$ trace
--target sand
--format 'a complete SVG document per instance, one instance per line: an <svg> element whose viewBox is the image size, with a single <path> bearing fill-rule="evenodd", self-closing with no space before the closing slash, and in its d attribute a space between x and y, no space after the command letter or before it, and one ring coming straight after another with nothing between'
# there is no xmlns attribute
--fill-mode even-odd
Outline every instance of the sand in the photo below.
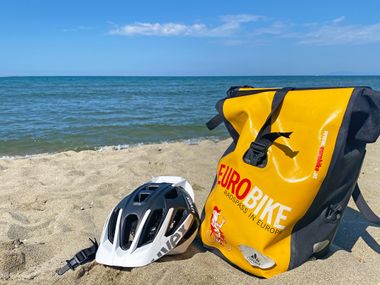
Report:
<svg viewBox="0 0 380 285"><path fill-rule="evenodd" d="M7 284L260 284L319 284L380 284L380 228L369 225L360 215L352 203L347 210L328 258L309 262L296 269L266 280L247 275L231 266L213 254L203 249L197 239L186 254L174 257L167 257L146 267L122 270L103 266L92 262L60 277L55 274L55 270L80 249L90 245L88 237L99 237L106 217L116 203L133 189L153 176L164 175L179 175L187 178L193 185L199 210L201 210L206 199L215 174L217 161L231 141L214 142L205 140L193 145L178 143L139 146L122 150L84 151L41 155L25 158L0 160L0 284ZM369 146L365 163L360 180L365 197L376 212L380 214L380 178L380 143Z"/></svg>

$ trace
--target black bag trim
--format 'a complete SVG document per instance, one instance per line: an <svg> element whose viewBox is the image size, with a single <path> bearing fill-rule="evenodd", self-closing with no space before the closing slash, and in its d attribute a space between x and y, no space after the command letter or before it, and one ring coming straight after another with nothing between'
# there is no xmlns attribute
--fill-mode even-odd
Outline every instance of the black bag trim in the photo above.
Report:
<svg viewBox="0 0 380 285"><path fill-rule="evenodd" d="M258 94L264 92L272 92L278 90L282 88L269 88L254 90L238 90L241 88L253 88L255 87L247 86L232 86L227 92L227 98L231 98L245 96L253 95ZM321 87L298 87L293 89L296 90L303 91L307 90L311 90L330 89L335 89L356 88L362 88L371 89L371 87L365 86L325 86Z"/></svg>

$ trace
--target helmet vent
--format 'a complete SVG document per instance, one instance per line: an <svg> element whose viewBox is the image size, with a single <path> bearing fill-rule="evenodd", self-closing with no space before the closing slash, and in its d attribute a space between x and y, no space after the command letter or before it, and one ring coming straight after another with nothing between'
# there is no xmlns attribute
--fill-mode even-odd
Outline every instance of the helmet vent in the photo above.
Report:
<svg viewBox="0 0 380 285"><path fill-rule="evenodd" d="M177 209L175 213L172 216L172 218L169 224L169 226L166 232L165 236L169 236L173 234L178 228L185 215L185 209Z"/></svg>
<svg viewBox="0 0 380 285"><path fill-rule="evenodd" d="M187 239L191 237L194 233L195 232L197 231L199 226L199 222L198 219L194 218L193 217L193 221L189 229L185 235L184 234L184 239Z"/></svg>
<svg viewBox="0 0 380 285"><path fill-rule="evenodd" d="M161 186L158 184L150 184L146 186L145 189L146 190L154 191L155 190Z"/></svg>
<svg viewBox="0 0 380 285"><path fill-rule="evenodd" d="M124 220L124 221L121 226L120 245L121 249L127 250L129 249L131 245L135 235L138 222L138 217L135 215L128 215Z"/></svg>
<svg viewBox="0 0 380 285"><path fill-rule="evenodd" d="M169 191L165 193L165 198L168 199L174 199L178 197L178 193L176 188L173 187L173 188L169 190Z"/></svg>
<svg viewBox="0 0 380 285"><path fill-rule="evenodd" d="M114 240L114 238L115 230L118 216L119 214L120 209L115 209L111 215L109 220L108 227L108 239L112 244Z"/></svg>
<svg viewBox="0 0 380 285"><path fill-rule="evenodd" d="M193 220L191 225L189 229L185 234L181 240L177 245L178 246L180 245L187 240L198 230L199 224L199 220L197 218L193 217Z"/></svg>
<svg viewBox="0 0 380 285"><path fill-rule="evenodd" d="M152 212L148 218L146 223L144 226L141 237L139 242L138 247L145 245L152 242L154 239L157 233L158 232L163 219L163 210L161 209L157 209Z"/></svg>
<svg viewBox="0 0 380 285"><path fill-rule="evenodd" d="M139 202L140 203L145 201L150 195L150 193L146 193L142 192L144 193L139 193L136 195L134 200L135 202Z"/></svg>

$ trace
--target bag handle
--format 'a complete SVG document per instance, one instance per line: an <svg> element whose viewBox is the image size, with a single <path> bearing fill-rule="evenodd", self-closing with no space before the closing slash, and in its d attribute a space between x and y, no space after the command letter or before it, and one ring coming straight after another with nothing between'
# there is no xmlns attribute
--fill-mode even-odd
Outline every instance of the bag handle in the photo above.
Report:
<svg viewBox="0 0 380 285"><path fill-rule="evenodd" d="M214 129L218 126L223 122L223 116L220 114L218 114L216 115L209 120L206 124L207 127L210 131Z"/></svg>
<svg viewBox="0 0 380 285"><path fill-rule="evenodd" d="M368 221L373 224L378 225L380 226L380 217L375 214L364 199L359 187L357 183L352 194L353 199L356 205L359 210Z"/></svg>
<svg viewBox="0 0 380 285"><path fill-rule="evenodd" d="M275 140L281 137L289 138L292 132L271 132L271 124L276 118L278 114L286 95L290 91L295 89L291 87L287 87L277 90L272 101L271 111L262 127L261 128L255 140L251 144L249 148L243 156L243 160L248 164L262 168L266 166L267 160L267 152L269 147L273 144Z"/></svg>

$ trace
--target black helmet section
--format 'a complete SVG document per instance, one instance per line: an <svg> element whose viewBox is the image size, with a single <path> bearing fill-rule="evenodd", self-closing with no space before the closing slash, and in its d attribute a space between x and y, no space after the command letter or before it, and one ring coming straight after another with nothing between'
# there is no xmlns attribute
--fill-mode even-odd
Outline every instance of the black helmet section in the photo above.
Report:
<svg viewBox="0 0 380 285"><path fill-rule="evenodd" d="M154 183L150 182L139 187L129 195L124 198L114 209L109 219L108 228L108 239L112 244L115 239L115 235L117 220L121 209L122 211L120 222L120 246L124 251L129 249L135 236L137 230L146 212L151 211L147 219L144 224L138 243L137 248L143 246L152 242L159 231L164 220L168 213L169 209L173 208L173 213L168 228L166 229L165 236L169 236L176 232L180 226L191 213L194 217L193 222L188 230L177 246L181 244L194 234L193 233L199 228L199 216L191 197L182 187L174 186L170 183Z"/></svg>

